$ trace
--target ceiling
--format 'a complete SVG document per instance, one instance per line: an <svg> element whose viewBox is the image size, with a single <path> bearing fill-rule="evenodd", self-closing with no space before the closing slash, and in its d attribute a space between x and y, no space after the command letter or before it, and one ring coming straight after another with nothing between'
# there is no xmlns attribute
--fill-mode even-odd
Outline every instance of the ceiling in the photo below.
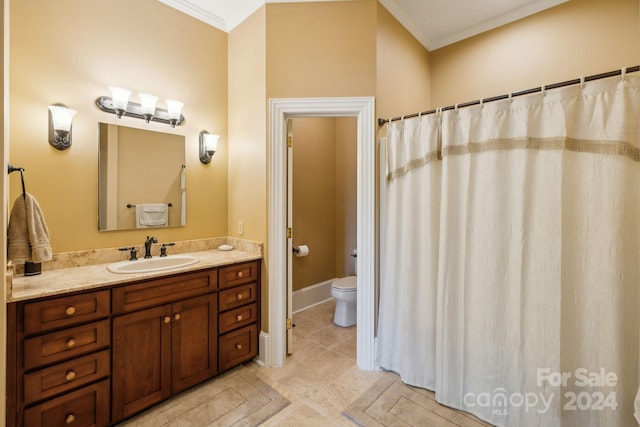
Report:
<svg viewBox="0 0 640 427"><path fill-rule="evenodd" d="M422 44L431 51L536 13L570 0L379 0L413 35ZM339 0L158 0L163 3L205 22L227 33L266 3L276 3L322 1L341 1Z"/></svg>

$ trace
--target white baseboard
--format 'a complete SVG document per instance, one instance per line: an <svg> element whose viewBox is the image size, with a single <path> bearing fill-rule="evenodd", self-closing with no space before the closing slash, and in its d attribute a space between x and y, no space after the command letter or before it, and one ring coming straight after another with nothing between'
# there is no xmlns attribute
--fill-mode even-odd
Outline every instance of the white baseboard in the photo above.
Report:
<svg viewBox="0 0 640 427"><path fill-rule="evenodd" d="M293 303L292 312L296 313L307 309L331 299L331 283L337 279L332 279L292 292Z"/></svg>
<svg viewBox="0 0 640 427"><path fill-rule="evenodd" d="M269 343L269 334L261 330L259 337L259 349L258 356L254 360L255 362L264 367L269 366L267 358L267 351Z"/></svg>

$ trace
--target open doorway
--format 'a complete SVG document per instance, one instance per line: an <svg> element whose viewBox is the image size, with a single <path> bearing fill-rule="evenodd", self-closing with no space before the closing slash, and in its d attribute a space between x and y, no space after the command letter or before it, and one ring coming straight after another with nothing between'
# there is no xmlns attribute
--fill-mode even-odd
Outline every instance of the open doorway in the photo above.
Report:
<svg viewBox="0 0 640 427"><path fill-rule="evenodd" d="M291 248L288 244L287 233L287 161L286 125L287 119L297 117L357 117L357 246L358 250L357 341L357 363L361 370L375 370L375 336L374 332L375 308L375 274L376 270L375 249L375 136L374 99L370 97L353 98L316 98L274 99L270 100L269 180L269 220L268 265L269 323L268 337L264 343L264 361L267 366L283 366L286 356L287 294L286 286L287 256Z"/></svg>
<svg viewBox="0 0 640 427"><path fill-rule="evenodd" d="M287 290L292 312L287 314L293 321L292 328L287 331L287 354L292 354L299 344L313 342L314 337L345 337L346 348L356 348L355 328L356 314L355 305L356 289L345 289L345 283L355 284L356 273L354 252L357 244L357 119L353 117L295 117L287 121L288 169L288 228L292 229L291 245L293 250L288 256L288 285ZM334 296L340 299L337 327L332 320L336 313ZM349 278L337 282L341 287L340 292L332 293L332 285L338 278ZM323 316L313 316L318 310L322 311ZM352 329L344 332L339 328Z"/></svg>

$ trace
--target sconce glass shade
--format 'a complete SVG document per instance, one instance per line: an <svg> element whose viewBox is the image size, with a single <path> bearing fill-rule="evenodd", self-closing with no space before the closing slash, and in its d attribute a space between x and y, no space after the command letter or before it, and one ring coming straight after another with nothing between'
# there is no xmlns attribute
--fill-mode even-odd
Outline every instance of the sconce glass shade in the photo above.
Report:
<svg viewBox="0 0 640 427"><path fill-rule="evenodd" d="M112 95L113 107L116 111L117 116L119 118L126 112L128 103L130 97L132 92L130 90L114 86L110 86L109 89Z"/></svg>
<svg viewBox="0 0 640 427"><path fill-rule="evenodd" d="M168 115L171 127L175 127L175 124L180 120L181 114L182 109L184 105L182 102L174 100L166 100L166 103L168 111Z"/></svg>
<svg viewBox="0 0 640 427"><path fill-rule="evenodd" d="M62 105L53 105L49 107L49 141L51 145L60 150L68 149L71 145L71 131L72 121L77 111Z"/></svg>
<svg viewBox="0 0 640 427"><path fill-rule="evenodd" d="M158 98L157 96L149 94L140 93L139 96L141 103L141 110L147 124L155 114L156 105Z"/></svg>
<svg viewBox="0 0 640 427"><path fill-rule="evenodd" d="M202 163L206 164L210 163L211 160L217 149L217 145L219 137L219 135L211 134L206 131L201 131L199 137L199 156Z"/></svg>

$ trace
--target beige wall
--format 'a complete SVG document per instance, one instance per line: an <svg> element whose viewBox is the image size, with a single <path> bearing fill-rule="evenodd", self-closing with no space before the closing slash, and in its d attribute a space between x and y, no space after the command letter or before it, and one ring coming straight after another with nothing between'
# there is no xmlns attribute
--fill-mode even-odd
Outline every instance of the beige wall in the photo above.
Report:
<svg viewBox="0 0 640 427"><path fill-rule="evenodd" d="M184 135L186 139L187 191L187 227L159 229L153 232L160 242L227 235L227 34L153 0L111 0L107 2L88 2L84 0L63 0L52 2L33 0L15 0L10 3L11 22L10 45L10 162L25 168L27 191L35 195L43 210L50 230L53 252L59 252L137 244L142 244L147 231L97 232L98 121ZM124 117L120 121L113 115L102 112L94 104L97 97L109 94L108 85L124 86L134 91L155 93L160 99L175 98L184 102L185 124L174 129L167 125ZM73 146L65 151L57 151L47 143L47 105L60 102L79 111L73 122ZM209 165L203 165L198 159L198 133L204 129L221 136L217 152ZM19 181L12 176L9 199L10 204L20 194Z"/></svg>
<svg viewBox="0 0 640 427"><path fill-rule="evenodd" d="M354 274L351 252L356 246L357 230L357 173L357 120L353 118L321 118L294 118L291 123L294 136L293 153L293 246L307 244L311 251L307 257L293 257L293 291L335 278Z"/></svg>
<svg viewBox="0 0 640 427"><path fill-rule="evenodd" d="M424 110L429 106L430 90L430 54L382 5L378 4L376 43L377 49L376 113L378 117L388 118Z"/></svg>
<svg viewBox="0 0 640 427"><path fill-rule="evenodd" d="M228 234L264 242L265 256L263 267L267 266L267 164L267 113L266 86L266 11L264 6L229 33L228 87L229 99L228 103L229 125ZM262 268L262 307L261 314L262 330L268 330L268 293L267 268ZM245 232L240 236L237 224L241 221Z"/></svg>
<svg viewBox="0 0 640 427"><path fill-rule="evenodd" d="M376 52L375 43L376 21L376 0L355 0L342 2L294 3L276 3L267 5L267 97L321 97L374 96L376 88Z"/></svg>
<svg viewBox="0 0 640 427"><path fill-rule="evenodd" d="M294 136L293 151L293 184L292 192L293 214L292 218L293 234L293 246L308 245L311 250L307 257L293 257L292 263L293 275L293 291L298 290L336 277L336 222L336 120L332 118L296 118L291 121Z"/></svg>
<svg viewBox="0 0 640 427"><path fill-rule="evenodd" d="M640 57L638 0L572 0L566 3L494 30L437 50L431 53L431 108L439 107L497 95L621 68L638 64Z"/></svg>
<svg viewBox="0 0 640 427"><path fill-rule="evenodd" d="M265 38L266 24L265 6L255 13L229 33L229 197L228 202L229 218L228 229L229 235L240 236L238 232L238 221L244 222L244 238L266 242L267 232L267 146L266 141L267 129L266 70L266 47Z"/></svg>
<svg viewBox="0 0 640 427"><path fill-rule="evenodd" d="M353 259L350 254L357 246L357 119L350 117L336 118L336 149L335 153L336 173L336 245L335 249L336 277L343 277L355 274Z"/></svg>

